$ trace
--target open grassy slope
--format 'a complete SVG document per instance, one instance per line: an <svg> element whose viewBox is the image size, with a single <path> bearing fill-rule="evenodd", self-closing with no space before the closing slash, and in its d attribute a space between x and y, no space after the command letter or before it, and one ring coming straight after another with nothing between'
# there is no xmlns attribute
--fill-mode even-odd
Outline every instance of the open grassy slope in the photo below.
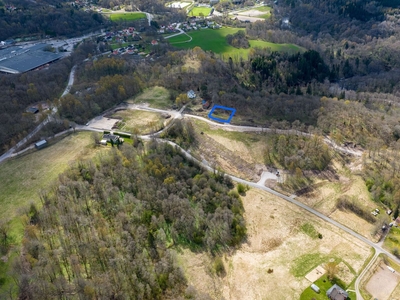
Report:
<svg viewBox="0 0 400 300"><path fill-rule="evenodd" d="M250 48L246 49L239 49L232 46L227 43L226 38L227 34L233 34L240 30L239 28L224 27L224 28L214 30L212 29L206 29L187 32L193 38L192 41L185 43L181 43L188 37L182 38L180 35L169 39L169 42L176 47L184 49L188 49L196 47L199 47L206 51L212 51L217 54L220 54L227 58L230 57L234 58L239 57L247 58L252 48L258 47L261 48L269 48L273 51L285 51L291 53L295 53L299 51L303 51L304 49L293 44L279 44L258 40L250 40Z"/></svg>
<svg viewBox="0 0 400 300"><path fill-rule="evenodd" d="M145 13L137 12L127 12L123 13L113 13L109 15L110 19L113 21L132 21L146 18L146 17Z"/></svg>

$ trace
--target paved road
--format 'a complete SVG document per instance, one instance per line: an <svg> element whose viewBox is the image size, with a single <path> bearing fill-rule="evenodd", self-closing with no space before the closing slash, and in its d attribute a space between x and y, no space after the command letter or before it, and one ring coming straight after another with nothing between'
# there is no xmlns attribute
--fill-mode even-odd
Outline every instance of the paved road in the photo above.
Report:
<svg viewBox="0 0 400 300"><path fill-rule="evenodd" d="M228 175L233 181L247 185L251 187L263 190L289 202L303 209L325 221L342 230L371 247L375 250L375 254L373 258L357 278L355 285L358 300L364 300L359 292L359 285L362 278L373 264L379 254L383 253L396 262L400 264L400 260L389 252L382 248L381 245L374 243L340 223L326 216L305 204L265 186L260 182L251 182L232 175ZM167 143L177 148L189 159L197 163L206 169L212 172L218 172L204 162L200 161L195 158L188 152L173 142L158 138L157 138L160 132L156 134L139 136L144 140L156 139L157 141ZM240 126L221 124L211 121L201 117L189 115L184 116L202 119L214 125L224 127L230 130L249 131L267 131L268 128L264 128L245 126ZM132 108L154 111L168 113L174 115L174 119L182 117L182 113L185 108L185 106L179 111L177 112L162 110L141 106L131 105ZM99 132L103 131L89 126L77 126L75 130L87 130ZM274 130L275 132L286 133L291 132L294 130ZM332 145L336 145L336 149L341 150L333 141L329 141ZM10 156L12 152L9 151L5 154L6 158ZM4 160L3 155L0 159L0 162ZM49 122L46 120L41 125ZM308 133L300 133L308 136ZM171 126L174 122L170 122ZM19 143L20 145L24 140ZM167 128L162 129L166 130Z"/></svg>
<svg viewBox="0 0 400 300"><path fill-rule="evenodd" d="M74 82L74 78L76 69L77 66L75 64L71 70L69 77L69 80L67 86L61 96L62 97L69 93L72 86Z"/></svg>
<svg viewBox="0 0 400 300"><path fill-rule="evenodd" d="M176 27L177 30L179 30L179 32L174 34L172 34L168 36L164 37L164 39L169 39L169 38L184 34L189 37L189 40L187 41L172 43L175 44L182 43L186 43L192 41L192 37L189 35L184 31L180 28L181 24L182 23L178 23Z"/></svg>
<svg viewBox="0 0 400 300"><path fill-rule="evenodd" d="M293 129L274 129L266 127L243 126L224 123L218 123L206 118L200 116L185 114L185 116L198 119L206 122L212 125L217 126L225 130L229 131L252 132L266 132L278 134L283 134L300 135L309 137L313 137L313 134L300 131ZM343 147L338 145L328 137L324 137L323 141L330 146L339 151L345 153L352 155L361 157L363 152L349 147Z"/></svg>

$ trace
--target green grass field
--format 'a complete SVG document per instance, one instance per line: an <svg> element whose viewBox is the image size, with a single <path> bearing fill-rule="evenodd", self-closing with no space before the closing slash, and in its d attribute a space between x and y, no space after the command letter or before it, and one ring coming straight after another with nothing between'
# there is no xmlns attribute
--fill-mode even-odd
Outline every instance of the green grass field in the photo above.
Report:
<svg viewBox="0 0 400 300"><path fill-rule="evenodd" d="M174 46L183 49L189 49L197 46L206 51L212 51L217 54L221 54L226 59L230 57L234 58L238 58L242 57L247 59L251 48L259 47L260 48L269 48L273 51L282 51L292 53L301 52L305 50L303 48L293 44L277 44L259 40L250 40L250 49L238 49L229 45L225 39L226 35L235 33L241 29L238 28L223 27L223 28L214 30L212 29L206 29L187 32L193 38L192 42L175 44ZM182 42L182 37L178 36L168 39L171 44L178 42Z"/></svg>
<svg viewBox="0 0 400 300"><path fill-rule="evenodd" d="M173 43L170 44L173 44L182 43L190 41L190 37L184 34L181 34L179 35L172 38L171 37L171 41L173 38Z"/></svg>
<svg viewBox="0 0 400 300"><path fill-rule="evenodd" d="M188 14L188 16L208 16L210 14L211 10L211 8L205 7L194 7Z"/></svg>
<svg viewBox="0 0 400 300"><path fill-rule="evenodd" d="M113 21L117 22L120 21L132 21L146 18L146 14L141 12L128 12L124 13L115 13L109 14L109 16L112 22Z"/></svg>

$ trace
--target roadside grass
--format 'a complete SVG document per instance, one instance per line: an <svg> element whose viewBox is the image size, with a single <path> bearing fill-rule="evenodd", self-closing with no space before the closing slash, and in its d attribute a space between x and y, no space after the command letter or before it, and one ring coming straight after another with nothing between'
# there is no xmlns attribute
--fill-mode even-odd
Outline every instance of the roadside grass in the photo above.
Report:
<svg viewBox="0 0 400 300"><path fill-rule="evenodd" d="M398 255L400 255L400 228L396 227L392 227L389 232L384 241L383 247L389 251L390 253L394 253L394 251L397 251Z"/></svg>
<svg viewBox="0 0 400 300"><path fill-rule="evenodd" d="M250 48L246 49L240 48L236 48L228 44L225 37L229 34L233 34L242 29L238 28L224 27L219 29L205 29L188 32L188 35L192 37L192 41L185 43L175 44L174 47L185 49L190 49L195 47L199 47L206 51L211 51L222 56L225 60L232 56L232 59L246 58L247 59L252 48L269 48L273 51L278 51L292 53L302 52L306 49L293 44L279 44L258 40L249 40ZM172 44L178 42L182 42L182 37L178 36L167 39Z"/></svg>
<svg viewBox="0 0 400 300"><path fill-rule="evenodd" d="M19 255L18 248L22 241L24 230L23 222L20 216L22 210L32 202L40 206L39 192L44 189L49 188L54 181L58 178L59 174L66 170L70 164L80 159L84 159L93 155L97 152L92 148L93 143L90 132L79 132L62 137L50 142L49 146L41 150L32 152L16 158L6 161L1 164L2 170L0 173L0 195L0 220L9 220L10 233L9 234L12 238L12 247L9 253L7 262L0 260L0 295L8 291L13 283L11 276L7 276L7 272L10 268L14 258Z"/></svg>
<svg viewBox="0 0 400 300"><path fill-rule="evenodd" d="M114 118L122 119L122 125L119 129L125 132L131 132L137 134L147 134L156 131L160 130L164 125L164 119L161 115L161 113L145 111L137 110L124 110L122 111L118 111L111 116Z"/></svg>
<svg viewBox="0 0 400 300"><path fill-rule="evenodd" d="M320 292L318 293L311 289L311 284L304 290L300 297L300 300L308 300L312 299L319 300L326 300L327 298L326 292L335 284L336 284L345 289L346 289L346 285L339 279L335 277L330 281L327 276L327 274L325 274L320 278L313 283L320 288ZM349 298L346 299L356 300L354 292L353 295L349 294Z"/></svg>
<svg viewBox="0 0 400 300"><path fill-rule="evenodd" d="M146 18L146 14L141 12L126 12L124 13L113 13L109 14L109 16L110 20L115 22L124 21L132 21Z"/></svg>
<svg viewBox="0 0 400 300"><path fill-rule="evenodd" d="M204 17L209 15L211 11L211 8L207 7L195 7L189 11L188 16L204 16Z"/></svg>
<svg viewBox="0 0 400 300"><path fill-rule="evenodd" d="M145 90L145 91L140 94L134 98L127 101L128 103L139 104L148 103L150 107L154 108L165 109L169 109L174 103L170 98L170 93L167 89L163 87L156 86Z"/></svg>

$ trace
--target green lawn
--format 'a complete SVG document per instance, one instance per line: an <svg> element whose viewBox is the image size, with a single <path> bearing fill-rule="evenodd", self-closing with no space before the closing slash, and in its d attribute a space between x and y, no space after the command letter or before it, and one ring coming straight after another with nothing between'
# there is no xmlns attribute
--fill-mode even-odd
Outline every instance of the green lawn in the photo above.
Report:
<svg viewBox="0 0 400 300"><path fill-rule="evenodd" d="M146 14L141 12L128 12L124 13L115 13L109 14L111 21L131 21L135 20L142 19L146 18Z"/></svg>
<svg viewBox="0 0 400 300"><path fill-rule="evenodd" d="M221 54L225 58L238 58L240 57L247 58L251 48L259 47L260 48L269 48L273 51L283 51L293 53L304 51L303 48L293 44L277 44L259 40L250 40L250 49L238 49L229 45L226 40L226 35L235 33L242 29L238 28L225 27L220 29L206 29L187 32L193 38L192 42L176 44L174 46L179 48L188 49L196 47L199 47L206 51L212 51L217 54ZM168 39L171 44L182 41L182 37L176 36Z"/></svg>
<svg viewBox="0 0 400 300"><path fill-rule="evenodd" d="M300 297L300 300L309 300L313 299L318 300L324 300L328 299L326 295L327 290L335 283L346 290L346 288L344 284L338 279L334 278L331 283L328 278L326 274L321 277L321 278L314 282L314 284L318 286L320 289L320 293L316 293L315 291L311 289L311 285L304 290ZM356 296L355 293L349 293L349 297L348 299L356 300Z"/></svg>
<svg viewBox="0 0 400 300"><path fill-rule="evenodd" d="M194 7L188 14L188 16L200 16L202 13L202 16L208 16L210 14L211 10L211 8L207 7Z"/></svg>

